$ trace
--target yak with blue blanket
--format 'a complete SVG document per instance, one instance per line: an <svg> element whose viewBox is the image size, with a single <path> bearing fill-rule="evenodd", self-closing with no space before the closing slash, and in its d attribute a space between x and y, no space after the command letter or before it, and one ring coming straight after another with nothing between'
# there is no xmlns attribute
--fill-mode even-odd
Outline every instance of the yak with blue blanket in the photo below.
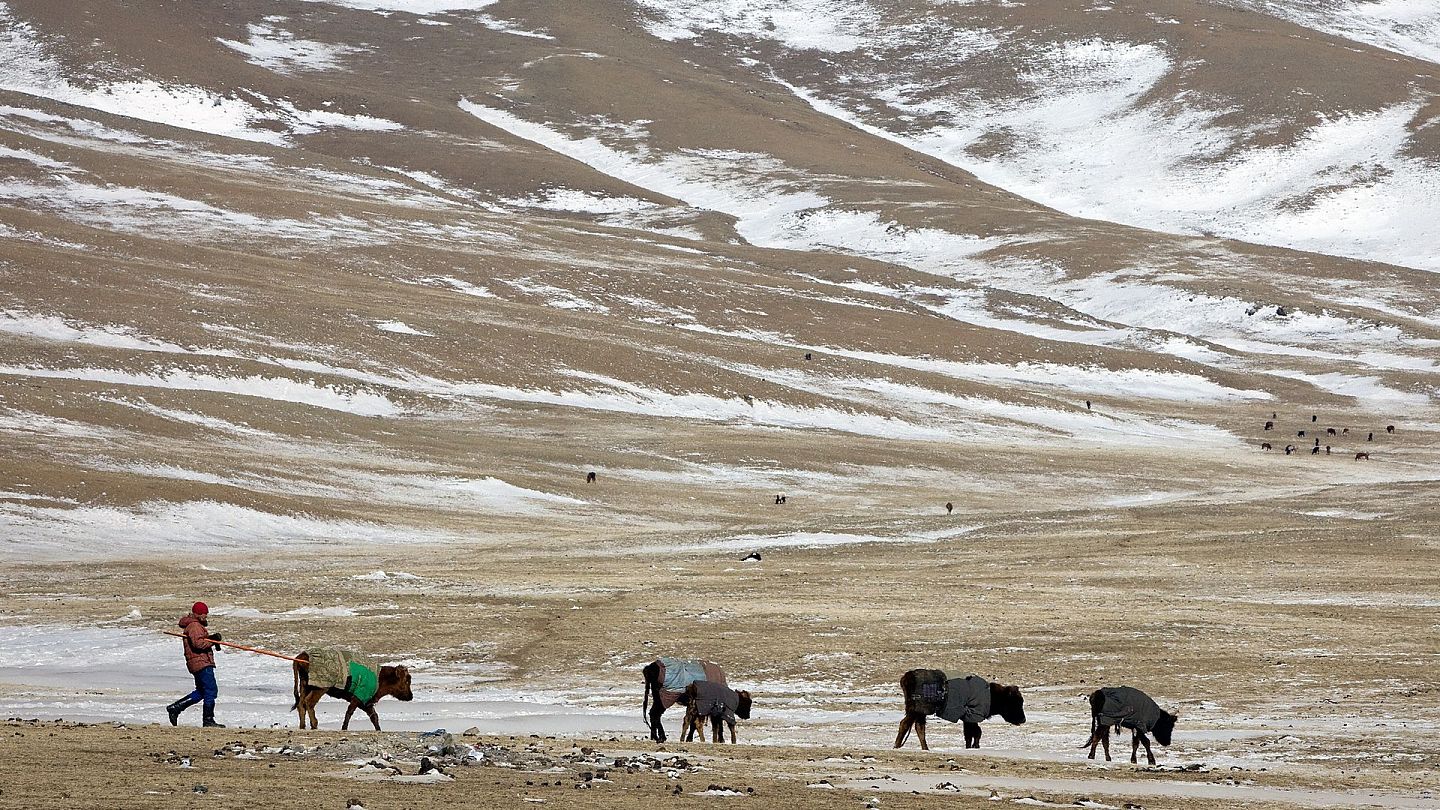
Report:
<svg viewBox="0 0 1440 810"><path fill-rule="evenodd" d="M688 659L672 657L661 657L642 668L642 676L645 683L645 693L642 702L642 715L649 725L652 741L663 742L667 739L660 718L666 710L676 704L687 705L686 689L692 683L706 681L723 686L727 685L726 674L718 664L700 659Z"/></svg>
<svg viewBox="0 0 1440 810"><path fill-rule="evenodd" d="M1017 686L1008 686L990 682L977 675L949 679L942 670L916 669L905 673L900 684L905 700L905 716L900 725L894 747L901 748L913 727L923 750L929 750L925 734L927 716L934 715L953 723L962 722L966 748L978 748L981 737L981 721L998 714L1015 726L1025 722L1022 694Z"/></svg>

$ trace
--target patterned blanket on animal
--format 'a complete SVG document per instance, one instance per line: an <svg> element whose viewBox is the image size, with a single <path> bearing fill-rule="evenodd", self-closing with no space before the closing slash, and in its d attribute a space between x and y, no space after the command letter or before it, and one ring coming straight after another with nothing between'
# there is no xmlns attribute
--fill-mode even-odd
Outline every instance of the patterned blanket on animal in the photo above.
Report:
<svg viewBox="0 0 1440 810"><path fill-rule="evenodd" d="M310 658L307 682L312 686L337 689L350 695L362 704L367 703L373 699L378 689L378 666L370 657L359 651L339 648L316 648L308 651Z"/></svg>
<svg viewBox="0 0 1440 810"><path fill-rule="evenodd" d="M722 685L727 685L725 672L715 663L698 659L684 659L669 657L662 657L658 659L660 667L659 677L660 687L658 698L663 708L667 710L678 702L690 684L697 681L708 681Z"/></svg>
<svg viewBox="0 0 1440 810"><path fill-rule="evenodd" d="M980 723L990 715L991 701L991 691L989 682L976 675L970 675L963 678L952 679L947 682L945 706L937 715L953 723L963 721L971 723Z"/></svg>
<svg viewBox="0 0 1440 810"><path fill-rule="evenodd" d="M1127 686L1102 688L1103 702L1098 718L1099 724L1111 726L1121 726L1147 733L1153 729L1159 720L1162 710L1150 697L1140 690Z"/></svg>
<svg viewBox="0 0 1440 810"><path fill-rule="evenodd" d="M943 671L934 669L914 670L914 684L912 692L908 695L906 709L907 713L915 713L927 715L938 714L944 707L946 699L946 685L947 677Z"/></svg>

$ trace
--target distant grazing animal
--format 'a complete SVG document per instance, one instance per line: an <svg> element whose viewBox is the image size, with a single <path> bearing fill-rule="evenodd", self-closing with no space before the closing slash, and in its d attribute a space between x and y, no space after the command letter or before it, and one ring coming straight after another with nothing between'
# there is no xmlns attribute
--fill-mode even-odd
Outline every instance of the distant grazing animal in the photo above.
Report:
<svg viewBox="0 0 1440 810"><path fill-rule="evenodd" d="M1266 421L1264 425L1264 430L1269 431L1273 429L1274 425L1274 421Z"/></svg>
<svg viewBox="0 0 1440 810"><path fill-rule="evenodd" d="M743 562L761 561L762 557L761 553L757 551L758 552L751 552L740 560Z"/></svg>
<svg viewBox="0 0 1440 810"><path fill-rule="evenodd" d="M1367 442L1373 442L1373 432L1369 432L1367 435Z"/></svg>
<svg viewBox="0 0 1440 810"><path fill-rule="evenodd" d="M1326 433L1327 436L1334 436L1338 435L1336 430L1333 428L1327 428Z"/></svg>
<svg viewBox="0 0 1440 810"><path fill-rule="evenodd" d="M1395 432L1395 425L1387 425L1386 430L1387 433L1392 434Z"/></svg>
<svg viewBox="0 0 1440 810"><path fill-rule="evenodd" d="M1260 446L1262 450L1268 451L1272 449L1272 445L1268 442L1263 442Z"/></svg>
<svg viewBox="0 0 1440 810"><path fill-rule="evenodd" d="M1369 460L1370 456L1368 452L1357 452L1355 456L1355 460Z"/></svg>
<svg viewBox="0 0 1440 810"><path fill-rule="evenodd" d="M1318 448L1320 444L1320 440L1317 436L1314 441L1314 447Z"/></svg>
<svg viewBox="0 0 1440 810"><path fill-rule="evenodd" d="M1091 410L1092 408L1092 404L1090 400L1086 400L1085 403L1087 410Z"/></svg>
<svg viewBox="0 0 1440 810"><path fill-rule="evenodd" d="M727 685L726 672L717 664L704 660L661 657L642 668L642 677L645 683L645 691L642 703L642 714L648 723L653 741L663 742L667 739L660 719L664 712L677 703L685 705L689 702L685 689L697 680ZM748 719L748 706L743 717ZM651 704L652 693L655 700Z"/></svg>
<svg viewBox="0 0 1440 810"><path fill-rule="evenodd" d="M586 483L595 483L597 479L597 474L592 471L587 473L586 479Z"/></svg>
<svg viewBox="0 0 1440 810"><path fill-rule="evenodd" d="M900 724L894 747L901 749L913 727L923 750L929 750L926 738L926 719L928 715L936 715L951 722L962 722L966 749L979 748L981 736L980 722L997 714L1014 726L1025 723L1024 700L1019 687L989 682L976 675L947 680L944 671L918 669L906 672L899 681L905 702L905 715Z"/></svg>
<svg viewBox="0 0 1440 810"><path fill-rule="evenodd" d="M786 495L776 495L774 503L778 505L786 503Z"/></svg>
<svg viewBox="0 0 1440 810"><path fill-rule="evenodd" d="M1297 437L1304 437L1306 436L1306 432L1305 430L1301 430L1297 432Z"/></svg>
<svg viewBox="0 0 1440 810"><path fill-rule="evenodd" d="M406 667L386 665L371 670L358 659L362 657L352 651L329 648L316 648L313 663L310 651L301 651L293 665L295 702L290 709L299 711L301 729L305 729L307 715L310 729L318 729L315 708L321 698L327 695L349 702L342 724L342 730L348 730L348 725L356 709L363 709L377 732L382 729L374 706L382 697L391 696L406 702L413 700L410 673ZM313 668L317 683L309 682Z"/></svg>
<svg viewBox="0 0 1440 810"><path fill-rule="evenodd" d="M1318 421L1318 416L1316 415L1312 415L1312 423Z"/></svg>
<svg viewBox="0 0 1440 810"><path fill-rule="evenodd" d="M1272 416L1271 419L1273 420L1278 418L1278 412L1272 412Z"/></svg>
<svg viewBox="0 0 1440 810"><path fill-rule="evenodd" d="M809 361L813 359L812 354L813 353L807 352L804 355L804 359L808 361Z"/></svg>
<svg viewBox="0 0 1440 810"><path fill-rule="evenodd" d="M1312 454L1317 454L1320 452L1320 448L1317 444L1316 446L1312 447Z"/></svg>
<svg viewBox="0 0 1440 810"><path fill-rule="evenodd" d="M1296 449L1294 445L1287 445L1284 451L1287 456L1293 453Z"/></svg>
<svg viewBox="0 0 1440 810"><path fill-rule="evenodd" d="M953 502L946 502L945 506L947 514L952 513L954 507Z"/></svg>
<svg viewBox="0 0 1440 810"><path fill-rule="evenodd" d="M1350 429L1346 428L1345 427L1342 431L1342 435L1348 435Z"/></svg>
<svg viewBox="0 0 1440 810"><path fill-rule="evenodd" d="M1331 446L1327 445L1325 447L1325 454L1327 455L1331 455Z"/></svg>
<svg viewBox="0 0 1440 810"><path fill-rule="evenodd" d="M705 739L704 722L709 719L712 727L712 742L724 743L723 725L729 727L731 744L736 743L736 719L749 719L752 707L751 693L744 690L734 691L724 684L701 680L691 683L686 687L687 709L682 725L682 741L691 742L698 731L702 743Z"/></svg>
<svg viewBox="0 0 1440 810"><path fill-rule="evenodd" d="M1097 745L1103 743L1106 761L1111 761L1109 739L1112 727L1132 729L1132 763L1136 763L1139 744L1144 743L1149 765L1156 764L1147 734L1151 732L1162 746L1169 747L1178 715L1163 711L1149 696L1137 689L1123 686L1098 689L1089 696L1092 718L1090 738L1082 748L1088 746L1090 750L1088 758L1094 759Z"/></svg>

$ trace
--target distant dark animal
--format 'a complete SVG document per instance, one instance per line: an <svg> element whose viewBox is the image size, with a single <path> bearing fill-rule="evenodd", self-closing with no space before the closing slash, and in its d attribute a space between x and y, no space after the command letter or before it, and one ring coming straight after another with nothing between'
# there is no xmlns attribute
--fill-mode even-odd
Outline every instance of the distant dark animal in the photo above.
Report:
<svg viewBox="0 0 1440 810"><path fill-rule="evenodd" d="M1355 460L1369 460L1370 456L1368 452L1357 452L1355 456Z"/></svg>
<svg viewBox="0 0 1440 810"><path fill-rule="evenodd" d="M1084 747L1088 746L1090 750L1088 758L1094 759L1097 745L1103 744L1106 761L1111 761L1109 739L1112 728L1124 727L1132 730L1132 763L1136 763L1139 744L1144 743L1149 765L1156 764L1147 734L1153 733L1157 742L1166 747L1171 744L1173 731L1179 715L1164 711L1146 694L1137 689L1123 686L1098 689L1089 696L1092 716L1091 734Z"/></svg>
<svg viewBox="0 0 1440 810"><path fill-rule="evenodd" d="M586 480L587 484L591 483L595 483L597 479L597 474L592 471L587 473Z"/></svg>
<svg viewBox="0 0 1440 810"><path fill-rule="evenodd" d="M1272 412L1271 420L1272 419L1273 420L1278 418L1278 412Z"/></svg>
<svg viewBox="0 0 1440 810"><path fill-rule="evenodd" d="M1284 451L1287 456L1293 453L1296 449L1294 445L1287 445Z"/></svg>
<svg viewBox="0 0 1440 810"><path fill-rule="evenodd" d="M682 725L681 741L690 742L698 732L702 743L705 739L704 724L708 719L712 727L712 740L716 743L724 743L723 726L728 726L730 733L730 744L736 744L736 719L750 719L752 700L750 693L744 690L732 690L728 686L707 681L696 681L686 687L685 693L687 709Z"/></svg>
<svg viewBox="0 0 1440 810"><path fill-rule="evenodd" d="M1342 435L1348 435L1349 431L1347 427L1342 430Z"/></svg>
<svg viewBox="0 0 1440 810"><path fill-rule="evenodd" d="M804 355L804 359L808 361L809 361L813 359L812 354L813 353L807 352Z"/></svg>
<svg viewBox="0 0 1440 810"><path fill-rule="evenodd" d="M1306 436L1306 432L1305 430L1301 430L1297 432L1297 437L1304 437Z"/></svg>
<svg viewBox="0 0 1440 810"><path fill-rule="evenodd" d="M741 559L742 562L761 561L763 556L758 552L752 552Z"/></svg>
<svg viewBox="0 0 1440 810"><path fill-rule="evenodd" d="M1320 448L1317 444L1317 446L1312 447L1312 454L1317 454L1320 452Z"/></svg>
<svg viewBox="0 0 1440 810"><path fill-rule="evenodd" d="M774 503L778 505L786 503L786 495L776 495Z"/></svg>
<svg viewBox="0 0 1440 810"><path fill-rule="evenodd" d="M945 506L947 514L952 513L954 507L953 502L946 502Z"/></svg>
<svg viewBox="0 0 1440 810"><path fill-rule="evenodd" d="M1320 444L1320 440L1318 437L1314 439L1314 447L1318 448Z"/></svg>
<svg viewBox="0 0 1440 810"><path fill-rule="evenodd" d="M1387 433L1392 434L1395 432L1395 425L1387 425L1386 430Z"/></svg>
<svg viewBox="0 0 1440 810"><path fill-rule="evenodd" d="M1327 428L1326 433L1327 436L1334 436L1338 435L1337 431L1333 428Z"/></svg>
<svg viewBox="0 0 1440 810"><path fill-rule="evenodd" d="M1085 404L1088 411L1092 409L1092 404L1090 400L1086 400Z"/></svg>
<svg viewBox="0 0 1440 810"><path fill-rule="evenodd" d="M1325 447L1325 454L1327 455L1331 455L1331 446L1327 445Z"/></svg>
<svg viewBox="0 0 1440 810"><path fill-rule="evenodd" d="M1316 415L1312 415L1312 423L1317 422L1318 420L1318 416Z"/></svg>
<svg viewBox="0 0 1440 810"><path fill-rule="evenodd" d="M1274 421L1266 421L1264 424L1264 430L1269 431L1273 429L1274 425Z"/></svg>
<svg viewBox="0 0 1440 810"><path fill-rule="evenodd" d="M314 709L322 697L329 696L345 700L349 703L342 722L342 730L348 730L348 725L356 709L362 709L370 719L376 731L381 731L380 721L374 707L381 698L388 696L407 702L413 700L410 673L406 667L386 665L380 667L377 673L377 686L372 696L363 702L342 688L313 686L309 683L310 655L308 651L301 651L292 666L294 678L294 704L290 709L299 711L300 727L304 730L307 716L312 730L319 728Z"/></svg>
<svg viewBox="0 0 1440 810"><path fill-rule="evenodd" d="M1259 446L1263 450L1268 451L1272 449L1272 445L1268 442L1264 442Z"/></svg>
<svg viewBox="0 0 1440 810"><path fill-rule="evenodd" d="M900 724L894 747L902 747L913 727L923 750L929 750L926 738L926 719L930 714L952 722L962 722L966 749L979 748L981 736L980 722L997 714L1014 726L1025 723L1024 699L1018 686L1006 686L972 675L963 678L947 679L943 671L918 669L906 672L899 683L905 700L905 715Z"/></svg>
<svg viewBox="0 0 1440 810"><path fill-rule="evenodd" d="M1369 432L1367 435L1367 442L1373 442L1373 432Z"/></svg>
<svg viewBox="0 0 1440 810"><path fill-rule="evenodd" d="M692 683L703 680L722 685L727 685L726 672L717 664L704 660L661 657L642 668L642 675L645 685L642 713L648 723L653 741L664 742L666 737L661 720L663 713L674 704L686 705L688 701L685 690ZM748 719L748 706L743 717Z"/></svg>

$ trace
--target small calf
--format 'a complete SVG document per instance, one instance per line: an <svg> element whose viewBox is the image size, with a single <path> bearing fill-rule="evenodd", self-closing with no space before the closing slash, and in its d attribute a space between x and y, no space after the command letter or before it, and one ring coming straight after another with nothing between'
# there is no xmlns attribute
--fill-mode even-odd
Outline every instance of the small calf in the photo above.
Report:
<svg viewBox="0 0 1440 810"><path fill-rule="evenodd" d="M682 726L682 741L693 741L695 734L699 733L701 741L705 741L704 723L708 719L712 727L712 740L716 743L724 743L723 725L729 727L731 745L736 743L736 729L737 719L749 719L752 706L751 694L744 690L735 691L723 684L707 681L695 681L685 688L687 709Z"/></svg>
<svg viewBox="0 0 1440 810"><path fill-rule="evenodd" d="M1262 450L1268 451L1272 449L1271 443L1267 442L1263 442L1260 446Z"/></svg>
<svg viewBox="0 0 1440 810"><path fill-rule="evenodd" d="M1086 744L1090 749L1088 758L1094 759L1097 745L1103 744L1106 761L1111 761L1109 739L1112 727L1132 729L1132 763L1137 763L1138 748L1143 742L1149 765L1156 764L1147 734L1152 732L1157 742L1166 747L1170 745L1178 715L1164 711L1146 694L1132 686L1098 688L1089 697L1092 716L1091 735Z"/></svg>
<svg viewBox="0 0 1440 810"><path fill-rule="evenodd" d="M1355 456L1355 460L1369 460L1370 456L1368 452L1357 452Z"/></svg>

